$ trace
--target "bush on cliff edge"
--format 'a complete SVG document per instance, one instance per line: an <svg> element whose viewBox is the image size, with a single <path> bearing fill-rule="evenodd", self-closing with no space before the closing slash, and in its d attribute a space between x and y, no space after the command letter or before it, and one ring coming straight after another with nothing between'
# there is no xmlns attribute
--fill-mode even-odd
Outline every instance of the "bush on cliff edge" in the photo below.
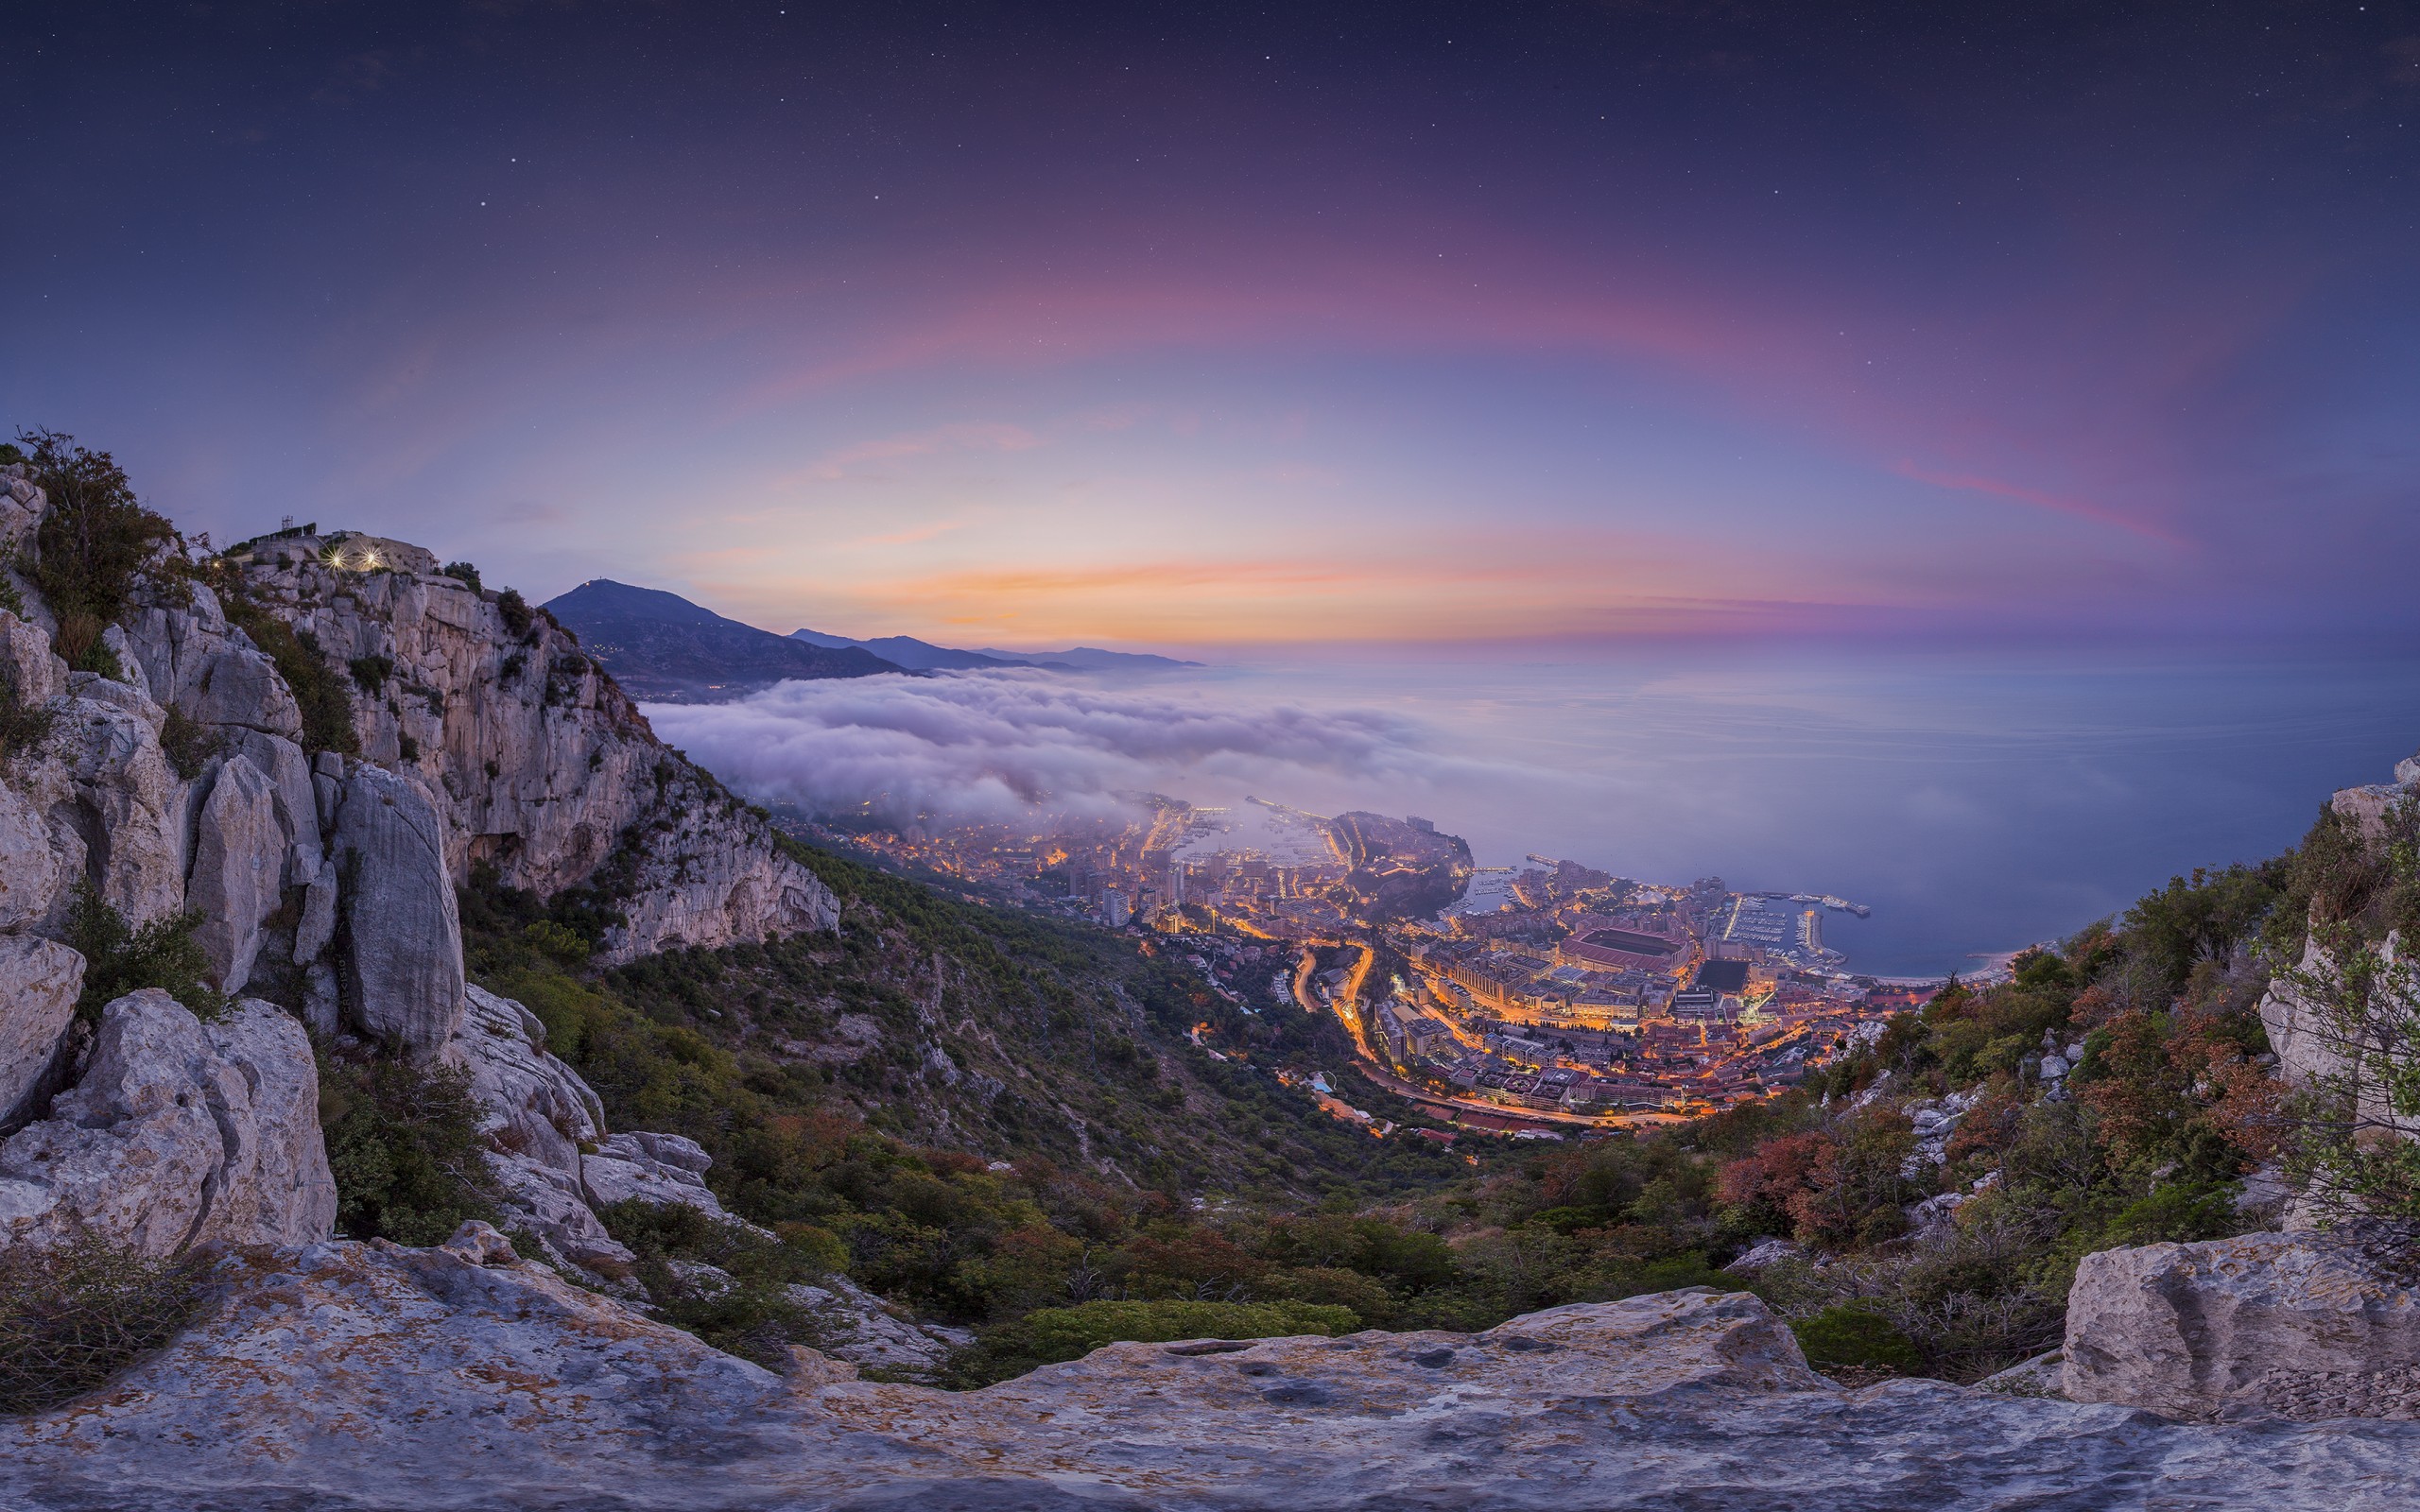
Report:
<svg viewBox="0 0 2420 1512"><path fill-rule="evenodd" d="M191 1254L153 1261L88 1234L58 1248L0 1250L0 1415L31 1414L60 1404L106 1383L112 1377L174 1338L197 1312L208 1262Z"/></svg>

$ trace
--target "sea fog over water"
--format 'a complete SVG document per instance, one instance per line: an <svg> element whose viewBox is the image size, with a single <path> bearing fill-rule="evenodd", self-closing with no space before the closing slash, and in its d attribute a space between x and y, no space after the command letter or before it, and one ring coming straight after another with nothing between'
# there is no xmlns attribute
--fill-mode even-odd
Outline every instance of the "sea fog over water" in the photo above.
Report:
<svg viewBox="0 0 2420 1512"><path fill-rule="evenodd" d="M1147 787L1202 803L1233 803L1250 795L1330 814L1355 807L1423 816L1469 840L1480 866L1520 865L1532 852L1662 883L1720 874L1732 887L1835 894L1873 907L1871 919L1826 913L1826 939L1859 971L1910 976L1972 968L1983 957L2071 932L2181 871L2273 855L2299 838L2334 788L2385 780L2394 761L2420 748L2420 662L2078 651L1996 654L1658 651L1530 657L1271 661L1133 678L1008 674L787 684L735 706L650 706L658 729L745 792L830 809L885 797L904 809L1004 817L1037 802L1098 813L1117 791Z"/></svg>

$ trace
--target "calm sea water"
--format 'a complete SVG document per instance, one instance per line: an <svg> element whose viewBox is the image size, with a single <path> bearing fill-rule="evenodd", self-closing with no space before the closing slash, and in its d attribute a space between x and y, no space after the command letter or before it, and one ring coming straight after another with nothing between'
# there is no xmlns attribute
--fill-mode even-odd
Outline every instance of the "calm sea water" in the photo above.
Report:
<svg viewBox="0 0 2420 1512"><path fill-rule="evenodd" d="M1382 776L1295 775L1289 790L1260 795L1329 812L1351 806L1421 815L1471 840L1481 865L1520 864L1527 853L1571 858L1633 878L1681 882L1718 873L1735 887L1837 894L1873 907L1871 919L1826 914L1826 939L1862 971L1915 975L1973 967L1979 957L2067 934L2193 867L2260 859L2293 845L2336 787L2386 780L2394 762L2420 747L2420 661L2320 662L2172 655L1749 655L1704 652L1416 663L1389 661L1223 666L1185 679L1236 702L1383 710L1409 722L1430 765Z"/></svg>

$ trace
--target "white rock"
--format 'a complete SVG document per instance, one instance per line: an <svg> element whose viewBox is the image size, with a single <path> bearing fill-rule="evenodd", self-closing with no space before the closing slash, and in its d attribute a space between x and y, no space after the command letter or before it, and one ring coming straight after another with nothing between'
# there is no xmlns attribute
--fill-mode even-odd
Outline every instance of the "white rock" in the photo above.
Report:
<svg viewBox="0 0 2420 1512"><path fill-rule="evenodd" d="M27 623L7 610L0 610L0 678L11 685L21 705L34 707L66 692L68 668L53 650L50 639L40 627Z"/></svg>
<svg viewBox="0 0 2420 1512"><path fill-rule="evenodd" d="M59 705L57 743L73 790L73 808L66 820L77 833L86 868L96 873L100 895L137 927L174 915L182 909L185 850L183 789L158 745L157 721L132 701L132 690L78 673L70 679L93 696L79 696ZM54 830L54 848L65 849Z"/></svg>
<svg viewBox="0 0 2420 1512"><path fill-rule="evenodd" d="M10 783L6 773L0 773L0 929L20 929L50 914L59 902L67 882L65 861L33 799Z"/></svg>
<svg viewBox="0 0 2420 1512"><path fill-rule="evenodd" d="M261 946L261 924L279 908L287 844L275 814L275 794L269 778L244 756L236 755L220 765L200 812L185 904L201 915L194 937L210 959L214 985L228 993L239 992L249 979Z"/></svg>
<svg viewBox="0 0 2420 1512"><path fill-rule="evenodd" d="M0 1233L8 1244L50 1245L86 1229L156 1257L199 1243L293 1244L323 1239L332 1231L337 1201L318 1123L316 1068L302 1026L273 1005L247 1000L217 1023L204 1025L165 993L147 988L107 1005L83 1078L53 1100L50 1115L0 1143Z"/></svg>
<svg viewBox="0 0 2420 1512"><path fill-rule="evenodd" d="M2420 1293L2384 1278L2348 1235L2266 1233L2190 1245L2166 1244L2094 1253L2082 1260L2069 1299L2062 1385L2073 1400L2120 1402L2186 1418L2274 1407L2320 1377L2420 1369Z"/></svg>
<svg viewBox="0 0 2420 1512"><path fill-rule="evenodd" d="M134 655L159 702L174 705L188 717L205 725L246 728L293 739L302 732L299 707L269 658L227 621L214 593L205 586L195 584L190 607L152 606L132 616Z"/></svg>
<svg viewBox="0 0 2420 1512"><path fill-rule="evenodd" d="M288 848L282 881L285 885L307 885L321 870L323 850L310 763L298 744L285 737L249 729L233 730L227 733L228 753L243 755L270 779L274 790L276 819Z"/></svg>
<svg viewBox="0 0 2420 1512"><path fill-rule="evenodd" d="M969 1331L915 1321L847 1278L837 1274L819 1285L792 1284L785 1289L788 1299L806 1313L813 1322L822 1354L860 1366L918 1375L933 1372L953 1353L976 1341Z"/></svg>
<svg viewBox="0 0 2420 1512"><path fill-rule="evenodd" d="M522 1156L578 1179L581 1165L580 1146L604 1140L602 1108L596 1094L569 1066L536 1045L530 1028L536 1020L522 1005L473 985L466 988L466 1009L444 1057L470 1070L473 1094L483 1108L481 1130L495 1151Z"/></svg>
<svg viewBox="0 0 2420 1512"><path fill-rule="evenodd" d="M0 936L0 1129L13 1129L31 1116L40 1101L56 1090L63 1074L68 1036L84 974L84 957L64 945L29 936Z"/></svg>
<svg viewBox="0 0 2420 1512"><path fill-rule="evenodd" d="M660 1205L690 1206L720 1221L734 1221L704 1183L701 1173L711 1161L695 1143L674 1136L624 1133L604 1140L599 1152L581 1160L581 1179L591 1203L599 1207L632 1200ZM676 1155L679 1163L661 1158L659 1151Z"/></svg>
<svg viewBox="0 0 2420 1512"><path fill-rule="evenodd" d="M465 1001L459 924L453 886L445 863L443 828L434 802L416 781L373 766L356 764L348 773L336 821L336 842L349 945L345 962L348 1008L363 1034L422 1058L442 1051L460 1022Z"/></svg>
<svg viewBox="0 0 2420 1512"><path fill-rule="evenodd" d="M1806 1252L1802 1246L1789 1240L1778 1238L1766 1238L1758 1241L1744 1253L1723 1267L1726 1272L1753 1273L1776 1263L1804 1259Z"/></svg>
<svg viewBox="0 0 2420 1512"><path fill-rule="evenodd" d="M316 962L334 936L338 899L338 883L335 861L323 858L315 876L306 885L301 917L297 923L293 955L296 965Z"/></svg>

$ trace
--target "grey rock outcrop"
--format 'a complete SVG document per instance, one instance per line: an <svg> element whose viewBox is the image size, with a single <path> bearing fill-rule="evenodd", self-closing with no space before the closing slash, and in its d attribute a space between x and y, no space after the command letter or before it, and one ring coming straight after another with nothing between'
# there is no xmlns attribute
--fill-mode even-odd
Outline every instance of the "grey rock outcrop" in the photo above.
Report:
<svg viewBox="0 0 2420 1512"><path fill-rule="evenodd" d="M719 1221L734 1222L704 1182L703 1175L712 1159L695 1143L680 1136L645 1133L624 1133L608 1138L597 1152L581 1161L581 1179L591 1203L602 1206L634 1200L661 1206L673 1205L692 1207Z"/></svg>
<svg viewBox="0 0 2420 1512"><path fill-rule="evenodd" d="M261 926L280 906L282 879L290 847L277 817L275 791L268 776L241 754L220 765L199 812L191 874L187 881L185 905L201 916L194 936L210 959L213 984L229 994L239 992L249 979L262 944Z"/></svg>
<svg viewBox="0 0 2420 1512"><path fill-rule="evenodd" d="M0 780L0 929L22 928L42 919L54 909L64 885L65 863L47 823L30 798Z"/></svg>
<svg viewBox="0 0 2420 1512"><path fill-rule="evenodd" d="M30 936L0 936L0 1131L14 1129L33 1116L38 1105L60 1086L76 1003L83 986L84 957L66 946Z"/></svg>
<svg viewBox="0 0 2420 1512"><path fill-rule="evenodd" d="M230 624L215 593L207 586L191 585L188 604L158 604L137 611L130 637L133 658L146 676L153 699L204 725L251 730L291 739L302 735L300 708L270 658L257 648L245 632Z"/></svg>
<svg viewBox="0 0 2420 1512"><path fill-rule="evenodd" d="M286 847L282 881L284 885L307 885L320 872L324 851L310 763L299 744L285 737L246 729L228 731L223 737L229 756L242 755L269 779L274 798L274 816Z"/></svg>
<svg viewBox="0 0 2420 1512"><path fill-rule="evenodd" d="M628 1279L636 1257L614 1239L589 1205L582 1180L583 1150L605 1139L602 1108L593 1091L567 1065L543 1049L543 1026L525 1006L474 986L467 988L465 1011L443 1058L470 1072L473 1094L482 1109L480 1129L487 1142L486 1160L497 1184L508 1222L544 1246L550 1259L610 1282Z"/></svg>
<svg viewBox="0 0 2420 1512"><path fill-rule="evenodd" d="M224 1263L216 1317L88 1401L0 1427L0 1503L30 1512L181 1512L199 1504L438 1509L541 1505L698 1512L923 1512L1386 1509L1835 1508L1844 1512L1979 1512L2036 1505L2169 1512L2402 1512L2419 1486L2420 1424L2241 1427L2170 1423L2125 1408L2020 1399L1915 1381L1845 1393L1808 1370L1789 1332L1752 1297L1695 1291L1554 1309L1486 1332L1118 1346L980 1391L958 1393L854 1380L829 1366L780 1378L572 1286L473 1229L434 1250L344 1243Z"/></svg>
<svg viewBox="0 0 2420 1512"><path fill-rule="evenodd" d="M678 943L708 947L832 926L838 911L831 894L808 869L780 853L769 824L661 746L633 704L548 616L510 617L497 596L424 569L433 557L392 541L376 543L377 570L355 570L328 539L270 542L244 569L247 593L320 646L332 665L384 669L356 683L354 710L362 756L378 765L412 768L429 779L446 809L447 862L456 882L466 881L475 863L494 866L501 882L545 895L578 884L610 883L629 918L605 942L604 960L621 961ZM146 621L137 641L165 638L171 621Z"/></svg>
<svg viewBox="0 0 2420 1512"><path fill-rule="evenodd" d="M336 815L334 837L350 949L345 959L346 1008L356 1030L423 1059L438 1054L451 1039L462 1016L465 986L457 904L444 856L445 833L439 813L424 787L410 778L362 763L348 770Z"/></svg>
<svg viewBox="0 0 2420 1512"><path fill-rule="evenodd" d="M53 705L57 719L54 747L64 760L67 790L52 807L54 847L73 855L62 870L70 876L81 871L94 877L101 897L136 926L176 915L183 905L185 845L185 786L170 767L157 738L162 712L129 686L72 673L77 695Z"/></svg>
<svg viewBox="0 0 2420 1512"><path fill-rule="evenodd" d="M32 707L65 693L69 669L52 649L49 638L41 627L27 623L7 610L0 610L0 679L6 679L20 702Z"/></svg>
<svg viewBox="0 0 2420 1512"><path fill-rule="evenodd" d="M810 1317L822 1353L858 1367L874 1368L915 1378L928 1378L957 1350L976 1342L974 1332L909 1318L843 1275L834 1275L820 1284L796 1283L785 1288L787 1298Z"/></svg>
<svg viewBox="0 0 2420 1512"><path fill-rule="evenodd" d="M2326 1416L2361 1416L2365 1410L2336 1384L2385 1373L2419 1398L2420 1389L2420 1292L2385 1276L2351 1233L2272 1233L2188 1245L2167 1244L2100 1252L2083 1258L2070 1294L2062 1379L2065 1394L2074 1400L2120 1402L2182 1417L2301 1415L2300 1404L2312 1399L2329 1402ZM2370 1411L2399 1401L2395 1392L2372 1390Z"/></svg>
<svg viewBox="0 0 2420 1512"><path fill-rule="evenodd" d="M602 1108L596 1094L567 1064L542 1049L543 1026L522 1005L470 985L466 990L466 1007L445 1057L471 1072L473 1094L483 1109L481 1131L497 1153L526 1156L545 1166L577 1174L581 1162L581 1145L595 1145L605 1138Z"/></svg>
<svg viewBox="0 0 2420 1512"><path fill-rule="evenodd" d="M147 988L107 1005L82 1080L53 1099L50 1115L0 1143L0 1243L53 1246L78 1231L90 1231L154 1256L201 1243L291 1245L324 1239L332 1230L337 1198L317 1121L317 1067L300 1024L273 1005L247 1000L219 1022L205 1025L164 992Z"/></svg>

